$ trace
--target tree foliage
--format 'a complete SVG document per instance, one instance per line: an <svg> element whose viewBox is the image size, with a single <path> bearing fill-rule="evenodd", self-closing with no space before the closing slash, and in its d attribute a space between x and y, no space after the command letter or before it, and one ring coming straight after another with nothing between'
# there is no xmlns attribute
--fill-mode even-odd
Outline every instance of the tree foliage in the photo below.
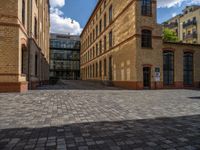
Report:
<svg viewBox="0 0 200 150"><path fill-rule="evenodd" d="M165 30L164 28L163 35L163 40L167 42L179 42L179 41L178 37L174 31L167 28Z"/></svg>

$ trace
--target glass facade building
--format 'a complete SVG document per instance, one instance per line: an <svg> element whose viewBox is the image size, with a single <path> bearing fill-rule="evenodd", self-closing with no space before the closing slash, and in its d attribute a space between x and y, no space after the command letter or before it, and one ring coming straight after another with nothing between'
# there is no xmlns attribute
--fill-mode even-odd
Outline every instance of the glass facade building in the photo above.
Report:
<svg viewBox="0 0 200 150"><path fill-rule="evenodd" d="M79 36L68 35L56 34L51 34L50 45L50 78L55 78L67 80L76 80L80 79L80 40Z"/></svg>

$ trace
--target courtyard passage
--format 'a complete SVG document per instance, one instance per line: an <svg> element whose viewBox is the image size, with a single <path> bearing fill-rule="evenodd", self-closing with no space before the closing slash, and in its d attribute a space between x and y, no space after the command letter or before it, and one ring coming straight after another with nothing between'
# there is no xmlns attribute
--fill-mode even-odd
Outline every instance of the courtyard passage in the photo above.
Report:
<svg viewBox="0 0 200 150"><path fill-rule="evenodd" d="M124 90L112 87L105 87L98 83L82 81L63 81L56 85L46 86L36 90L21 94L17 93L8 94L4 93L0 94L0 150L21 150L25 149L30 150L42 150L44 149L51 150L133 150L200 150L200 90L146 90L140 91Z"/></svg>

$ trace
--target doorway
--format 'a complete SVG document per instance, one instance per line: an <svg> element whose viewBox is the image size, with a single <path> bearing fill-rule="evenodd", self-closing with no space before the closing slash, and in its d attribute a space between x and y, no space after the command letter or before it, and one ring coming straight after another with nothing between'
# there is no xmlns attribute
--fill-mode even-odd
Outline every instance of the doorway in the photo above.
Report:
<svg viewBox="0 0 200 150"><path fill-rule="evenodd" d="M143 83L144 89L150 89L151 85L151 68L149 67L144 67L143 70Z"/></svg>

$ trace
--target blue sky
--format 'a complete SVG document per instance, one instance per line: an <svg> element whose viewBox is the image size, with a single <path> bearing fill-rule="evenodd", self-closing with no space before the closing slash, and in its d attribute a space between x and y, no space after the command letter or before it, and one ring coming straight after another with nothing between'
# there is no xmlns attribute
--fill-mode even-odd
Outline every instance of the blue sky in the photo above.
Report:
<svg viewBox="0 0 200 150"><path fill-rule="evenodd" d="M51 6L51 32L66 33L76 34L80 34L88 19L98 0L50 0ZM175 15L181 13L185 6L189 5L196 4L200 5L200 0L157 0L158 2L158 12L157 10L158 18L157 17L158 23L159 23L163 22ZM72 22L71 20L73 20L73 24Z"/></svg>

